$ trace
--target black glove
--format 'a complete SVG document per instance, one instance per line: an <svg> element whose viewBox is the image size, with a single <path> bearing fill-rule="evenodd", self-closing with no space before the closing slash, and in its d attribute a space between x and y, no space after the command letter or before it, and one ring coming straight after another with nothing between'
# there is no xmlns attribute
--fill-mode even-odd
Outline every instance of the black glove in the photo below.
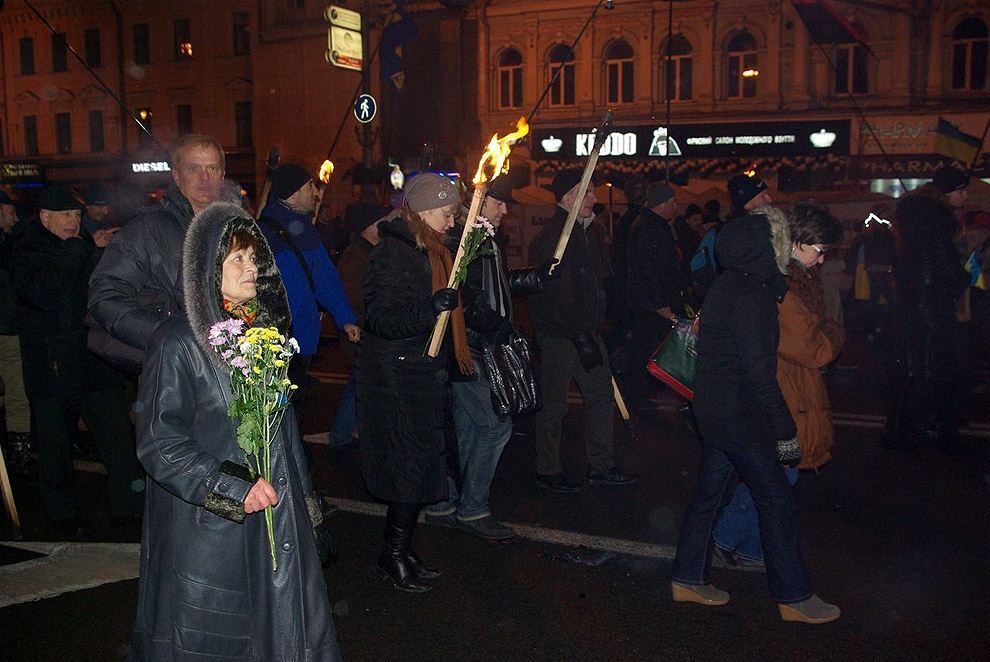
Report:
<svg viewBox="0 0 990 662"><path fill-rule="evenodd" d="M454 288L443 288L433 293L431 302L434 313L456 309L458 301L458 290Z"/></svg>
<svg viewBox="0 0 990 662"><path fill-rule="evenodd" d="M550 258L536 267L536 275L541 284L559 277L560 273L559 268L555 268L554 264L559 266L559 260L555 258Z"/></svg>
<svg viewBox="0 0 990 662"><path fill-rule="evenodd" d="M594 336L583 334L574 338L573 342L577 350L582 367L587 371L589 371L603 364L603 357Z"/></svg>

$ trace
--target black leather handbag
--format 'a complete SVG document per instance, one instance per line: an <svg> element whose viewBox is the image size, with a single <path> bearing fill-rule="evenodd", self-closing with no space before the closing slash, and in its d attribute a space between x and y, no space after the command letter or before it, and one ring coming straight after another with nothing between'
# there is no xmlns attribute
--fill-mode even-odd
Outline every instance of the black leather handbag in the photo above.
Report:
<svg viewBox="0 0 990 662"><path fill-rule="evenodd" d="M521 335L513 334L505 345L487 345L483 351L483 358L489 378L493 409L500 418L537 411L541 405L539 390L532 368L530 347L527 340Z"/></svg>

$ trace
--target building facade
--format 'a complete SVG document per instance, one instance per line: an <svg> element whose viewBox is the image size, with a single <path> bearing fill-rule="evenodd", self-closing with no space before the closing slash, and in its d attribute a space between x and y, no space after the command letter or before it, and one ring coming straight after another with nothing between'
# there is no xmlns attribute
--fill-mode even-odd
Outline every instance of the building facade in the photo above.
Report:
<svg viewBox="0 0 990 662"><path fill-rule="evenodd" d="M879 0L868 2L831 1L829 5L863 42L817 44L791 2L775 0L672 1L623 0L611 10L600 9L568 59L569 48L594 6L558 0L492 0L478 5L480 67L477 90L484 132L504 131L521 114L528 114L557 71L561 72L535 116L528 156L539 179L588 152L590 133L608 108L615 114L615 132L602 148L601 167L606 173L653 173L670 169L673 182L720 182L739 171L753 168L785 189L811 189L836 185L855 186L866 180L927 176L945 160L935 154L937 123L941 116L970 136L984 135L990 91L987 62L990 4L985 0L946 2ZM977 173L990 177L986 159L979 160Z"/></svg>
<svg viewBox="0 0 990 662"><path fill-rule="evenodd" d="M98 2L94 0L32 0L40 18L25 2L7 2L0 13L2 107L0 113L5 186L39 185L47 181L81 184L99 180L142 195L170 182L168 151L177 136L195 131L216 136L226 150L228 176L252 189L255 182L255 162L251 68L256 3L249 0L218 2L194 0L172 3L137 0L125 2ZM145 133L120 107L114 96L149 130Z"/></svg>

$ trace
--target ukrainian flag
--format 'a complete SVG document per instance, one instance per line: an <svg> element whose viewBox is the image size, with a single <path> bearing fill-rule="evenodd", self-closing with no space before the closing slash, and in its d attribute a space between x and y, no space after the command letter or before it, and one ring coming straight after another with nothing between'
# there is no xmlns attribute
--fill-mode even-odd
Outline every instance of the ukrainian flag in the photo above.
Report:
<svg viewBox="0 0 990 662"><path fill-rule="evenodd" d="M981 148L981 138L964 133L955 125L940 116L936 128L936 143L935 150L937 154L959 161L967 165L971 163Z"/></svg>
<svg viewBox="0 0 990 662"><path fill-rule="evenodd" d="M964 268L970 275L970 286L978 288L982 290L987 290L986 283L976 251L973 251L967 260Z"/></svg>

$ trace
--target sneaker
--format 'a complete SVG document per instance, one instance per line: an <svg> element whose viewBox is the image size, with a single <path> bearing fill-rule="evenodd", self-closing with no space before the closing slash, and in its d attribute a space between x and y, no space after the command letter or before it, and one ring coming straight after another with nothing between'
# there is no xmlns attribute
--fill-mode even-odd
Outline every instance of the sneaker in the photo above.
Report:
<svg viewBox="0 0 990 662"><path fill-rule="evenodd" d="M467 520L456 519L456 527L467 532L472 533L486 539L493 540L507 540L515 537L516 533L512 528L506 526L490 515L475 519Z"/></svg>
<svg viewBox="0 0 990 662"><path fill-rule="evenodd" d="M426 517L433 517L435 518L442 517L454 514L456 510L456 506L451 504L448 502L438 502L440 503L433 504L423 509L423 512Z"/></svg>
<svg viewBox="0 0 990 662"><path fill-rule="evenodd" d="M577 483L571 481L565 477L563 473L558 473L549 475L537 475L536 483L538 487L560 493L574 493L581 491L581 486Z"/></svg>
<svg viewBox="0 0 990 662"><path fill-rule="evenodd" d="M589 469L587 477L589 484L595 484L602 483L615 486L626 485L634 483L639 479L635 476L624 474L614 467L604 471L593 471Z"/></svg>

